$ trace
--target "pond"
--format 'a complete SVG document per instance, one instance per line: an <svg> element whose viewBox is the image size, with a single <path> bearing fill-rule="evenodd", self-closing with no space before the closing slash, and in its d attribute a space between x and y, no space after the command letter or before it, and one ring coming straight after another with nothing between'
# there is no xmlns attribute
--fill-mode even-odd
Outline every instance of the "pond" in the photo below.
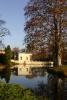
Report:
<svg viewBox="0 0 67 100"><path fill-rule="evenodd" d="M31 70L31 74L27 72L29 71L28 70L27 68L23 69L23 68L20 70L16 69L11 70L8 66L7 68L6 68L1 71L0 72L0 80L4 82L14 84L18 84L27 88L31 88L34 92L35 94L40 95L45 95L49 97L50 99L51 100L66 100L67 96L67 78L66 78L62 76L60 77L54 74L50 73L47 72L45 68L34 68ZM17 71L21 71L22 69L24 73L25 72L26 73L18 74L21 73Z"/></svg>
<svg viewBox="0 0 67 100"><path fill-rule="evenodd" d="M19 74L19 70L15 69L14 70L10 70L10 68L6 68L1 71L0 72L0 80L5 82L8 83L18 84L27 88L33 88L37 87L39 83L44 82L42 83L47 84L47 78L48 74L45 70L43 74L42 73L43 68L42 70L42 68L36 69L34 69L33 73L31 75L26 73L25 71L25 75L23 72L20 76ZM28 69L27 68L23 69L25 70L21 69L24 71Z"/></svg>

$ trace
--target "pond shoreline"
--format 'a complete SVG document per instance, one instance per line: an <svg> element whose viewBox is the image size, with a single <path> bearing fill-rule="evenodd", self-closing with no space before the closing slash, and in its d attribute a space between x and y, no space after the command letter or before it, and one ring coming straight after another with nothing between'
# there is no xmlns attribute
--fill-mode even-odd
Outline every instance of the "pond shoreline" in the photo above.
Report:
<svg viewBox="0 0 67 100"><path fill-rule="evenodd" d="M49 68L51 67L46 68L48 72L53 73L54 75L54 73L61 76L67 77L67 66L64 66L60 67L55 67Z"/></svg>

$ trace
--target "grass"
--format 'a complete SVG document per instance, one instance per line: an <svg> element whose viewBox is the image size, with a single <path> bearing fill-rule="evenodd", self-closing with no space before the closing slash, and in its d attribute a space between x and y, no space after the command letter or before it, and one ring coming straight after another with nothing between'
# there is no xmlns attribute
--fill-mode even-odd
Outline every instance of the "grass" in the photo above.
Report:
<svg viewBox="0 0 67 100"><path fill-rule="evenodd" d="M63 66L62 67L63 72L64 70L64 75L67 76L67 65Z"/></svg>
<svg viewBox="0 0 67 100"><path fill-rule="evenodd" d="M59 67L47 68L47 71L50 73L56 74L61 77L62 76L63 76L67 77L67 65L62 65L64 66Z"/></svg>

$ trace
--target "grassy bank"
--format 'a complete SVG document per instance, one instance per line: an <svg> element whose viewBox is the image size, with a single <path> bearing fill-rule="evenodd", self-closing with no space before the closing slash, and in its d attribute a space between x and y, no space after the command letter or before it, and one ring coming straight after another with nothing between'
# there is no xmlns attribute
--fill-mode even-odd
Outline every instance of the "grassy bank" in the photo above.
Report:
<svg viewBox="0 0 67 100"><path fill-rule="evenodd" d="M63 76L67 77L67 65L62 65L64 66L59 67L47 68L47 71L50 73L56 74L61 77L62 76Z"/></svg>
<svg viewBox="0 0 67 100"><path fill-rule="evenodd" d="M0 100L49 100L45 98L47 97L45 97L39 96L41 97L37 96L34 96L32 90L23 88L17 85L7 84L0 82Z"/></svg>

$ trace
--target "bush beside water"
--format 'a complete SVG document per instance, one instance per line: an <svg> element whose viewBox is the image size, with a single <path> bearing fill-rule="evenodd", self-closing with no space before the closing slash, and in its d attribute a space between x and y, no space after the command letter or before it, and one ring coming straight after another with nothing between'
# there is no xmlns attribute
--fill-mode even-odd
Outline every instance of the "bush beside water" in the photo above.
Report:
<svg viewBox="0 0 67 100"><path fill-rule="evenodd" d="M8 84L0 82L0 100L48 100L44 97L40 96L34 96L33 92L31 91L33 90L23 88L18 85Z"/></svg>

